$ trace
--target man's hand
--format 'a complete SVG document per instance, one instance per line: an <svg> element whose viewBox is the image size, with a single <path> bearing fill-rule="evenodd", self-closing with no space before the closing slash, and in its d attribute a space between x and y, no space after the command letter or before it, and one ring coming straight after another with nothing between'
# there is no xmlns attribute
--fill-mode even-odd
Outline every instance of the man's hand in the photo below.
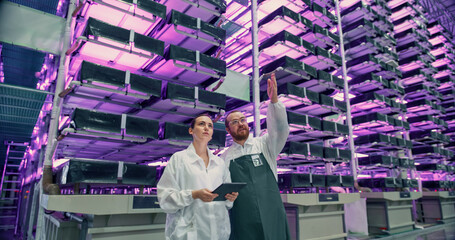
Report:
<svg viewBox="0 0 455 240"><path fill-rule="evenodd" d="M274 103L278 102L277 91L277 84L276 79L274 71L272 74L271 72L271 79L270 77L267 81L267 91L269 98L272 103Z"/></svg>
<svg viewBox="0 0 455 240"><path fill-rule="evenodd" d="M226 193L225 198L230 201L233 202L235 201L238 195L238 192L233 192L229 194L227 194Z"/></svg>
<svg viewBox="0 0 455 240"><path fill-rule="evenodd" d="M198 190L194 190L192 191L192 195L193 199L200 199L205 202L210 202L218 196L218 194L215 194L211 192L207 189L200 189Z"/></svg>

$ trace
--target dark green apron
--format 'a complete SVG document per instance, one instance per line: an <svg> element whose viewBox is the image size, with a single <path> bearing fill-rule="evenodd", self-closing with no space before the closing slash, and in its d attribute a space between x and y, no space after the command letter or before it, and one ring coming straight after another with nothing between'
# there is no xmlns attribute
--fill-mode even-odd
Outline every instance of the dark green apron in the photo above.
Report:
<svg viewBox="0 0 455 240"><path fill-rule="evenodd" d="M231 174L232 182L246 182L247 186L241 189L231 211L231 240L286 240L290 238L286 214L275 177L262 153L260 154L246 155L238 158L231 161L229 169Z"/></svg>

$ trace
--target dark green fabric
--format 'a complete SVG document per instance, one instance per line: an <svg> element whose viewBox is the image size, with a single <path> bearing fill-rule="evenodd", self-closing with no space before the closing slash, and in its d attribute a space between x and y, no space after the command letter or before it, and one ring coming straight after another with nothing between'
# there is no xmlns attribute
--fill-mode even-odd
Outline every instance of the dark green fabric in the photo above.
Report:
<svg viewBox="0 0 455 240"><path fill-rule="evenodd" d="M226 38L226 30L222 28L214 26L214 25L204 22L201 21L201 30L202 32L211 36L219 40L224 41Z"/></svg>
<svg viewBox="0 0 455 240"><path fill-rule="evenodd" d="M327 106L334 107L334 99L329 96L322 94L320 94L320 104L323 105Z"/></svg>
<svg viewBox="0 0 455 240"><path fill-rule="evenodd" d="M346 112L347 111L347 107L346 102L342 101L334 100L335 104L335 107L342 111L342 112Z"/></svg>
<svg viewBox="0 0 455 240"><path fill-rule="evenodd" d="M336 124L335 122L327 121L324 120L323 119L322 124L323 131L336 132Z"/></svg>
<svg viewBox="0 0 455 240"><path fill-rule="evenodd" d="M392 164L394 166L399 166L400 162L399 164L399 158L394 157L390 157L389 160L390 160L390 164ZM383 158L384 160L384 157Z"/></svg>
<svg viewBox="0 0 455 240"><path fill-rule="evenodd" d="M167 58L170 59L181 61L193 64L196 64L196 52L185 48L170 44L169 46Z"/></svg>
<svg viewBox="0 0 455 240"><path fill-rule="evenodd" d="M299 14L294 12L288 8L284 6L281 7L282 11L282 15L285 16L286 16L294 20L295 22L299 22Z"/></svg>
<svg viewBox="0 0 455 240"><path fill-rule="evenodd" d="M105 37L121 43L128 44L130 39L130 31L116 26L111 25L93 18L89 18L85 31L84 36L92 35L98 37ZM135 33L134 37L135 47L146 50L158 55L163 56L164 50L164 42L136 33Z"/></svg>
<svg viewBox="0 0 455 240"><path fill-rule="evenodd" d="M285 240L290 239L290 235L288 227L286 214L276 180L265 157L262 154L256 155L263 164L255 166L252 159L252 155L246 155L231 161L229 166L232 182L246 182L247 186L240 191L238 196L231 211L231 239L234 240Z"/></svg>
<svg viewBox="0 0 455 240"><path fill-rule="evenodd" d="M313 22L310 20L304 17L301 17L301 21L307 28L312 29L313 29Z"/></svg>
<svg viewBox="0 0 455 240"><path fill-rule="evenodd" d="M195 102L195 91L193 87L190 87L172 83L168 83L166 90L166 99L175 99L193 102ZM212 92L201 89L198 90L199 97L199 101L202 103L222 108L225 108L226 99L226 95L224 94Z"/></svg>
<svg viewBox="0 0 455 240"><path fill-rule="evenodd" d="M310 152L311 156L313 156L317 157L322 158L324 157L324 153L323 149L325 149L321 146L312 144L309 144L310 148Z"/></svg>
<svg viewBox="0 0 455 240"><path fill-rule="evenodd" d="M348 133L349 135L349 131L348 126L341 124L337 123L337 132L343 134L347 135Z"/></svg>
<svg viewBox="0 0 455 240"><path fill-rule="evenodd" d="M222 60L200 53L200 65L204 67L208 68L217 72L224 76L226 75L226 62Z"/></svg>
<svg viewBox="0 0 455 240"><path fill-rule="evenodd" d="M107 132L116 133L121 133L121 115L117 115L89 110L84 109L76 108L72 115L72 119L75 125L76 129L91 130Z"/></svg>
<svg viewBox="0 0 455 240"><path fill-rule="evenodd" d="M337 186L341 186L341 181L340 176L336 175L326 175L326 186L328 187Z"/></svg>
<svg viewBox="0 0 455 240"><path fill-rule="evenodd" d="M198 30L197 22L198 22L197 18L193 17L177 11L176 10L172 10L170 14L168 19L169 23L186 27L194 30ZM200 21L200 29L202 32L207 34L219 40L225 40L226 36L226 30L203 21Z"/></svg>
<svg viewBox="0 0 455 240"><path fill-rule="evenodd" d="M351 160L351 157L352 155L350 150L339 149L340 158L345 161L347 162Z"/></svg>
<svg viewBox="0 0 455 240"><path fill-rule="evenodd" d="M224 13L226 10L226 4L225 0L204 0L207 2L211 4L216 7L216 9L220 11L222 13Z"/></svg>
<svg viewBox="0 0 455 240"><path fill-rule="evenodd" d="M208 104L212 106L220 107L220 108L224 109L226 104L226 96L225 94L208 91L201 89L200 88L198 92L199 96L199 101L203 103Z"/></svg>
<svg viewBox="0 0 455 240"><path fill-rule="evenodd" d="M134 41L135 47L145 50L163 57L164 53L164 42L159 40L155 39L136 33L135 32Z"/></svg>
<svg viewBox="0 0 455 240"><path fill-rule="evenodd" d="M290 155L295 154L303 155L305 156L309 156L309 150L308 145L307 143L293 142L287 142L285 145L285 146L282 151L282 153L285 153Z"/></svg>
<svg viewBox="0 0 455 240"><path fill-rule="evenodd" d="M331 58L336 64L341 65L342 63L342 61L341 56L338 55L334 53L330 53L329 51L330 56L330 60Z"/></svg>
<svg viewBox="0 0 455 240"><path fill-rule="evenodd" d="M134 74L130 74L130 85L131 89L141 92L149 94L156 97L160 97L161 95L161 90L162 82L159 80L154 79Z"/></svg>
<svg viewBox="0 0 455 240"><path fill-rule="evenodd" d="M338 157L337 150L336 148L326 148L328 147L324 148L324 158L336 158Z"/></svg>
<svg viewBox="0 0 455 240"><path fill-rule="evenodd" d="M382 187L395 187L396 185L395 181L394 181L395 179L390 177L386 177L385 179L384 177L384 186Z"/></svg>
<svg viewBox="0 0 455 240"><path fill-rule="evenodd" d="M131 135L144 137L148 138L157 139L158 137L159 126L159 122L155 120L145 119L127 116L126 121L126 128L125 130L126 134Z"/></svg>
<svg viewBox="0 0 455 240"><path fill-rule="evenodd" d="M57 177L61 184L66 176L66 184L77 183L90 183L115 184L119 183L124 184L129 184L153 186L156 184L156 167L150 166L125 163L123 167L122 178L120 183L118 177L119 162L99 161L75 160L72 159L65 164L65 167L68 167L68 171L59 170L57 173Z"/></svg>
<svg viewBox="0 0 455 240"><path fill-rule="evenodd" d="M299 87L290 83L287 83L286 88L288 94L303 98L307 98L311 101L315 103L320 103L319 96L319 94L315 92L311 91L301 87ZM305 93L306 91L306 95Z"/></svg>
<svg viewBox="0 0 455 240"><path fill-rule="evenodd" d="M138 0L137 5L138 7L159 17L163 19L167 18L166 17L166 6L158 3L152 0ZM130 1L132 0L128 0Z"/></svg>
<svg viewBox="0 0 455 240"><path fill-rule="evenodd" d="M289 68L295 69L298 70L302 69L302 62L299 61L289 57L286 56L284 57L285 61L284 67Z"/></svg>
<svg viewBox="0 0 455 240"><path fill-rule="evenodd" d="M83 80L91 82L100 82L119 87L125 87L125 72L120 70L115 69L92 63L83 61L81 65L80 75L80 80Z"/></svg>
<svg viewBox="0 0 455 240"><path fill-rule="evenodd" d="M194 96L195 98L194 89L195 88L191 87L185 86L169 82L167 85L166 90L166 98L169 99L181 100L193 102L195 101Z"/></svg>
<svg viewBox="0 0 455 240"><path fill-rule="evenodd" d="M285 174L279 174L278 177L278 184L280 189L292 188L311 187L310 175L309 174L295 173L289 173Z"/></svg>
<svg viewBox="0 0 455 240"><path fill-rule="evenodd" d="M319 77L318 76L317 74L317 70L316 68L311 66L304 63L303 64L303 70L310 75L315 78Z"/></svg>
<svg viewBox="0 0 455 240"><path fill-rule="evenodd" d="M333 40L334 42L339 44L340 43L340 39L339 35L337 35L329 31L328 30L328 34L329 38Z"/></svg>
<svg viewBox="0 0 455 240"><path fill-rule="evenodd" d="M315 187L325 187L326 185L326 180L325 175L316 175L314 174L310 177L312 177L312 186Z"/></svg>
<svg viewBox="0 0 455 240"><path fill-rule="evenodd" d="M191 141L192 141L192 137L188 132L189 126L187 125L180 124L168 122L165 123L164 132L164 139L172 140Z"/></svg>
<svg viewBox="0 0 455 240"><path fill-rule="evenodd" d="M164 139L172 140L187 141L193 141L192 136L188 133L189 125L166 122L165 124ZM213 145L221 147L225 147L226 131L224 130L214 129L212 139L209 143L209 145Z"/></svg>
<svg viewBox="0 0 455 240"><path fill-rule="evenodd" d="M284 35L283 38L283 40L292 42L293 43L296 45L300 46L300 37L294 35L286 31L282 31Z"/></svg>
<svg viewBox="0 0 455 240"><path fill-rule="evenodd" d="M316 34L317 33L324 35L327 35L327 31L326 29L322 27L317 24L314 24L313 26L313 30Z"/></svg>
<svg viewBox="0 0 455 240"><path fill-rule="evenodd" d="M409 163L409 159L404 158L400 158L399 161L400 166L405 168L409 168L410 167Z"/></svg>
<svg viewBox="0 0 455 240"><path fill-rule="evenodd" d="M67 178L66 183L106 183L117 184L118 162L109 162L87 161L75 160L71 160L67 163L68 165L68 171L66 177Z"/></svg>
<svg viewBox="0 0 455 240"><path fill-rule="evenodd" d="M340 177L342 178L342 186L345 187L353 187L354 185L354 180L353 176L344 176Z"/></svg>
<svg viewBox="0 0 455 240"><path fill-rule="evenodd" d="M122 184L133 184L137 185L156 186L156 167L152 166L143 165L131 164L124 164L124 169L122 179Z"/></svg>
<svg viewBox="0 0 455 240"><path fill-rule="evenodd" d="M137 6L141 9L161 18L164 19L166 18L166 6L158 3L153 0L138 0L137 2ZM121 0L123 1L131 4L135 1L131 0Z"/></svg>
<svg viewBox="0 0 455 240"><path fill-rule="evenodd" d="M306 49L312 53L314 56L316 53L316 49L315 45L307 41L302 39L302 43L301 45Z"/></svg>
<svg viewBox="0 0 455 240"><path fill-rule="evenodd" d="M129 39L130 31L119 27L108 24L99 20L93 18L89 18L85 29L84 36L87 36L92 35L96 37L105 37L121 43L127 44L129 43Z"/></svg>
<svg viewBox="0 0 455 240"><path fill-rule="evenodd" d="M194 30L198 30L197 25L197 18L184 14L175 10L172 10L169 17L168 21L173 24L183 26Z"/></svg>
<svg viewBox="0 0 455 240"><path fill-rule="evenodd" d="M322 48L318 46L316 48L316 52L318 56L322 56L329 59L330 58L330 54L327 50Z"/></svg>
<svg viewBox="0 0 455 240"><path fill-rule="evenodd" d="M298 114L293 112L287 111L288 121L289 124L305 125L309 125L311 127L316 130L322 130L321 120L320 120L317 118L312 117L308 116L308 122L307 120L307 116L305 115Z"/></svg>
<svg viewBox="0 0 455 240"><path fill-rule="evenodd" d="M398 138L396 139L397 141L397 146L401 147L405 147L406 146L406 142L405 139Z"/></svg>

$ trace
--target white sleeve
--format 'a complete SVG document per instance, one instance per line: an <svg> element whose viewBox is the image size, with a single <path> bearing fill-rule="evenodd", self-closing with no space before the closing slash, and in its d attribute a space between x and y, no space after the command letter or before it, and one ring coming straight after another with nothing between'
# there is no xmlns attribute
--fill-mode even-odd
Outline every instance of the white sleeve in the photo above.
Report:
<svg viewBox="0 0 455 240"><path fill-rule="evenodd" d="M272 159L276 159L276 158L281 151L285 145L289 134L289 127L287 117L286 109L284 104L280 100L276 103L269 103L267 113L267 130L268 134L264 136L266 143L266 148Z"/></svg>
<svg viewBox="0 0 455 240"><path fill-rule="evenodd" d="M159 181L157 185L157 194L159 203L161 208L167 213L174 213L183 208L190 205L194 200L192 197L192 190L182 190L177 181L178 167L176 164L175 153L168 162L164 172Z"/></svg>

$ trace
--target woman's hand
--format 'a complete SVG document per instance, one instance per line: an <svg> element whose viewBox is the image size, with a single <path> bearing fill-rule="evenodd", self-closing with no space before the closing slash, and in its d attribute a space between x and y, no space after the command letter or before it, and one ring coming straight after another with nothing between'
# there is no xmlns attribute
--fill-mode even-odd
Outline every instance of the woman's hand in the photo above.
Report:
<svg viewBox="0 0 455 240"><path fill-rule="evenodd" d="M233 202L235 201L238 195L238 192L233 192L229 194L227 194L226 193L225 198L230 201Z"/></svg>
<svg viewBox="0 0 455 240"><path fill-rule="evenodd" d="M203 188L205 189L194 190L192 191L192 195L193 199L199 199L203 201L204 202L210 202L218 196L218 194L215 194L208 190L209 189Z"/></svg>

